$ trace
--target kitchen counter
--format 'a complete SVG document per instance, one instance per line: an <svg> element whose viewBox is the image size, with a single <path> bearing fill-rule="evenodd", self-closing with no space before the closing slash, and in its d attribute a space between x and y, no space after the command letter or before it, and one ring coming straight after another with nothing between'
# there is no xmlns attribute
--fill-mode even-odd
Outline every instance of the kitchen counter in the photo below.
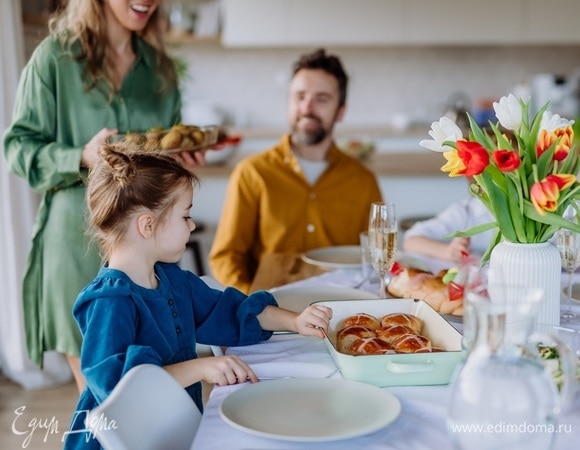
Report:
<svg viewBox="0 0 580 450"><path fill-rule="evenodd" d="M376 151L367 159L362 162L379 177L412 177L437 176L448 177L440 171L445 161L440 153L429 151L419 145L420 140L428 137L429 128L424 125L402 129L362 127L352 128L338 128L335 133L336 141L339 146L345 142L354 140L371 141L375 144ZM278 129L266 129L252 128L248 129L229 130L230 134L243 136L240 146L230 158L224 163L213 163L197 169L196 173L203 178L209 178L228 177L235 166L239 161L246 157L271 147L277 143L285 131Z"/></svg>
<svg viewBox="0 0 580 450"><path fill-rule="evenodd" d="M448 177L439 169L444 165L445 161L441 154L436 152L425 151L421 153L417 152L380 152L376 153L363 163L378 176L377 177L385 176L398 177L431 176L441 175L443 177ZM196 169L196 174L202 178L215 177L228 177L237 162L249 154L236 155L224 164L207 165Z"/></svg>

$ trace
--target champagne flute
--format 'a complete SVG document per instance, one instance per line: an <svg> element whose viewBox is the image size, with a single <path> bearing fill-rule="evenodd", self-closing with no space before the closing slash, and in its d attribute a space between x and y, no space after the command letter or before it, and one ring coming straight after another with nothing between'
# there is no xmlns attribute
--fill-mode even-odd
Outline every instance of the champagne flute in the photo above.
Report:
<svg viewBox="0 0 580 450"><path fill-rule="evenodd" d="M572 304L572 294L573 274L580 265L580 233L561 228L557 233L557 245L561 258L562 266L568 275L567 296L567 308L561 314L561 320L566 321L570 321L575 320L577 316L573 313L571 308ZM580 219L575 208L570 204L563 213L563 218L571 222L579 223Z"/></svg>
<svg viewBox="0 0 580 450"><path fill-rule="evenodd" d="M386 298L386 281L395 260L397 245L397 223L394 203L376 202L371 204L368 233L369 237L369 250L373 267L379 275L380 281L380 298Z"/></svg>

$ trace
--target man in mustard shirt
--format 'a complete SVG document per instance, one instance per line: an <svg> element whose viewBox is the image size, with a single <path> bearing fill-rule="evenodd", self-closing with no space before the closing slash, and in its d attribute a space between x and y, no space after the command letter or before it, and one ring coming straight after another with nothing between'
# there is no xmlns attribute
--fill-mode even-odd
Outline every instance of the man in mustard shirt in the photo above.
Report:
<svg viewBox="0 0 580 450"><path fill-rule="evenodd" d="M337 245L358 245L360 232L367 229L371 203L383 199L375 176L363 164L340 151L333 140L333 126L342 119L345 113L348 78L339 59L321 49L302 56L294 65L288 99L288 118L290 130L275 147L242 160L234 170L229 181L224 206L210 255L210 266L214 277L222 284L234 286L248 293L261 257L265 253L288 252L304 252L314 248Z"/></svg>

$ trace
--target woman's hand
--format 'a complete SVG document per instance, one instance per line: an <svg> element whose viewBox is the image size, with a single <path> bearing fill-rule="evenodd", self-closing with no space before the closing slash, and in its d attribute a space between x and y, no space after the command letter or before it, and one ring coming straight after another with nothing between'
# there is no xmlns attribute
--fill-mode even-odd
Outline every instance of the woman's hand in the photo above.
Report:
<svg viewBox="0 0 580 450"><path fill-rule="evenodd" d="M82 151L81 160L81 167L93 168L97 163L99 161L100 157L98 152L100 148L106 141L109 137L114 135L118 133L118 129L113 129L103 128L85 145Z"/></svg>
<svg viewBox="0 0 580 450"><path fill-rule="evenodd" d="M296 331L302 335L307 336L315 336L323 338L328 331L330 320L332 318L333 312L331 308L320 305L310 305L299 314L296 318Z"/></svg>
<svg viewBox="0 0 580 450"><path fill-rule="evenodd" d="M171 156L185 168L191 171L196 167L205 165L206 162L205 157L205 149L200 151L190 152L186 152L186 151L173 154Z"/></svg>

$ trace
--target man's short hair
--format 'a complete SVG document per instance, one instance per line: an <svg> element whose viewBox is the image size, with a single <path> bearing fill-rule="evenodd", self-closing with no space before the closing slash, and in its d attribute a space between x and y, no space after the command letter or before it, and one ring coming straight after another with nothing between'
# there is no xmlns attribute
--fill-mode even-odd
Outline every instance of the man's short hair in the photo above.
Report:
<svg viewBox="0 0 580 450"><path fill-rule="evenodd" d="M303 69L320 69L335 77L338 83L339 89L339 105L344 105L346 101L348 81L348 76L345 71L340 60L337 56L328 54L326 53L325 49L321 48L309 53L304 54L293 64L293 69L292 76L295 76L297 72Z"/></svg>

